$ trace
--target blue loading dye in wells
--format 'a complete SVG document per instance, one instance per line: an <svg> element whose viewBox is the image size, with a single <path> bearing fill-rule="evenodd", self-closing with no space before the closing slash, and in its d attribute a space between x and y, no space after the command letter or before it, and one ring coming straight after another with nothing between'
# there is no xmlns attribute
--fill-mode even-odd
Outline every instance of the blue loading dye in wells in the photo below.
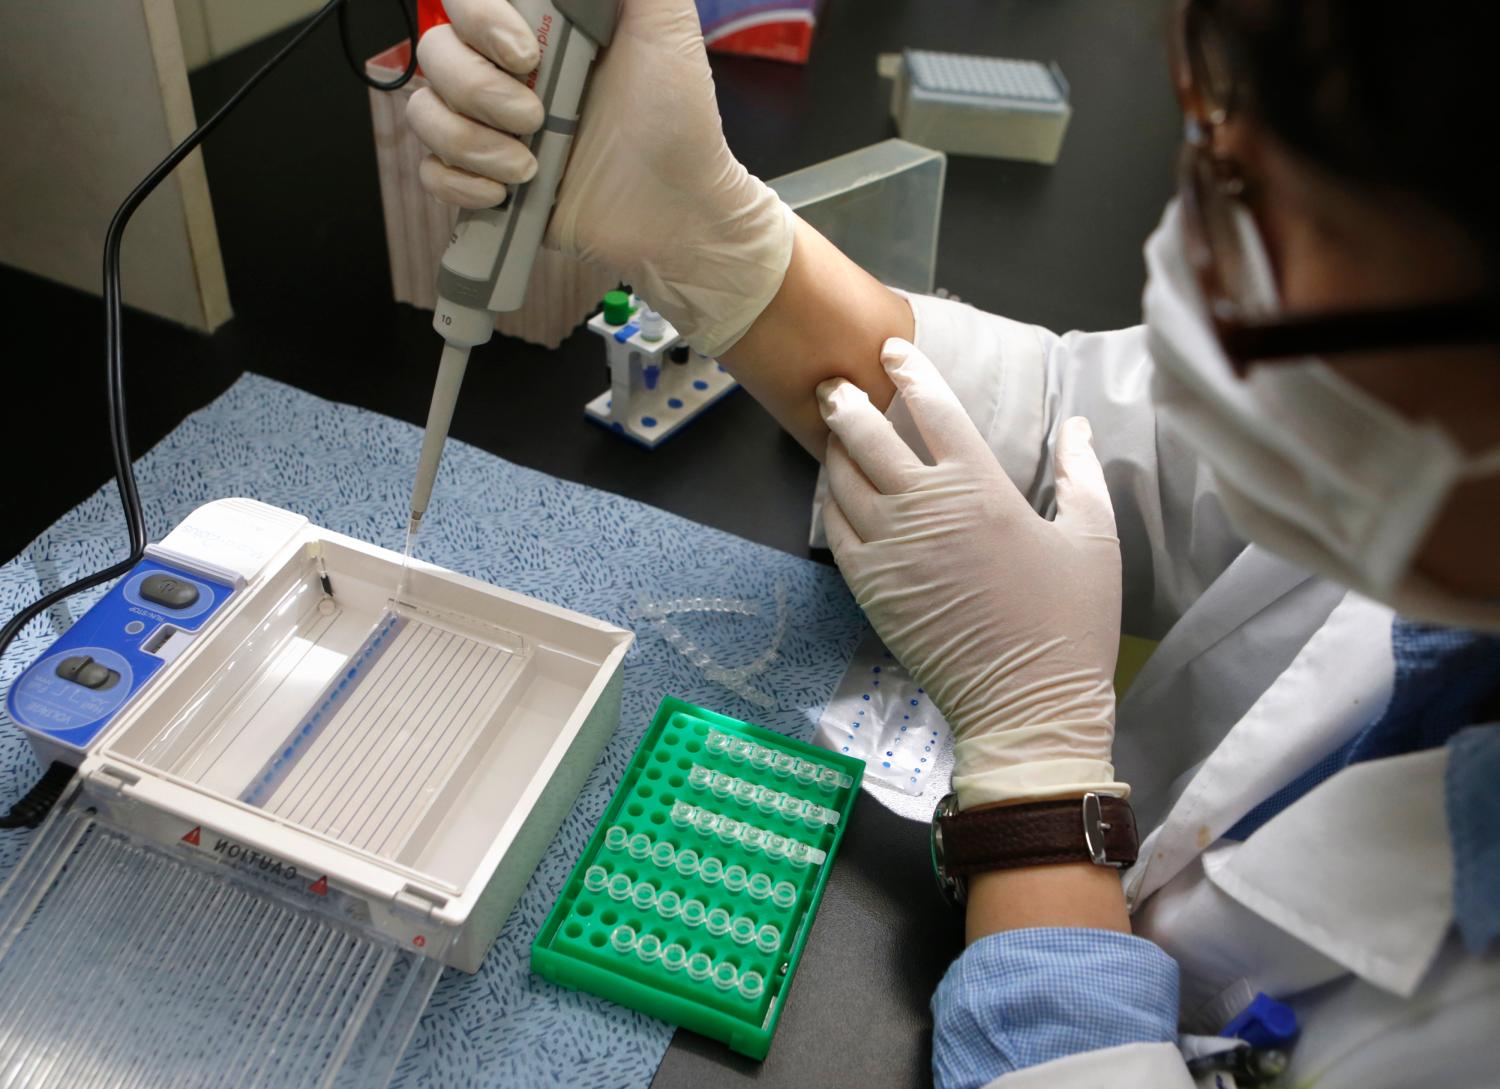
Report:
<svg viewBox="0 0 1500 1089"><path fill-rule="evenodd" d="M270 758L239 798L247 804L262 805L271 798L290 772L297 758L336 715L343 704L358 685L359 676L374 665L406 624L406 619L393 614L385 614L363 645L352 654L345 665L332 680L308 713L291 732L285 746Z"/></svg>

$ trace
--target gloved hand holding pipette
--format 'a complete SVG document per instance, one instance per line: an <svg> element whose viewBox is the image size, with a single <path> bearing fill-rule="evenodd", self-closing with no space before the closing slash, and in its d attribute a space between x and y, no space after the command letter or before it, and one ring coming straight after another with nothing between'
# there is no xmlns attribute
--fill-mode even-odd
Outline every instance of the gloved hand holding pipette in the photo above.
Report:
<svg viewBox="0 0 1500 1089"><path fill-rule="evenodd" d="M419 43L418 54L431 85L411 98L408 117L416 133L438 152L421 166L425 185L463 208L438 273L434 326L445 342L413 489L406 547L409 556L428 503L471 348L490 339L494 313L520 308L536 254L546 231L568 251L618 269L705 354L717 355L734 344L775 295L790 258L794 218L769 189L738 165L724 144L694 8L683 0L642 0L620 15L617 0L518 0L514 3L450 0L446 8L454 23L434 28ZM596 74L594 95L602 104L581 124L579 115L597 48L613 46ZM674 176L663 179L660 166L669 162Z"/></svg>
<svg viewBox="0 0 1500 1089"><path fill-rule="evenodd" d="M717 357L739 338L776 293L791 257L793 214L733 157L724 139L693 0L625 0L610 45L598 62L548 233L548 241L571 254L614 268L703 354ZM530 133L542 126L543 109L526 77L537 61L527 42L528 26L512 5L499 0L445 0L452 24L428 31L419 45L419 59L430 86L414 93L408 109L408 123L433 152L422 165L422 182L437 198L470 210L494 206L512 187L532 181L538 163L527 148L507 133Z"/></svg>
<svg viewBox="0 0 1500 1089"><path fill-rule="evenodd" d="M471 348L491 339L494 313L517 310L524 301L533 267L571 151L596 51L612 42L619 0L517 0L516 6L504 5L500 22L484 37L485 57L458 44L451 31L427 36L420 45L452 99L464 102L487 123L514 131L514 136L447 112L423 114L424 98L419 98L416 114L438 127L458 125L483 146L469 153L469 165L482 164L512 180L508 192L490 182L489 202L466 207L459 215L438 270L434 326L445 342L412 491L405 552L409 559L432 490ZM482 95L485 81L498 81L503 93ZM404 568L396 597L405 597L406 576Z"/></svg>
<svg viewBox="0 0 1500 1089"><path fill-rule="evenodd" d="M718 359L809 451L821 456L826 433L813 396L818 381L838 375L855 380L883 405L892 392L877 358L884 337L914 335L912 315L906 300L885 288L794 214L729 151L720 121L712 76L693 0L623 0L612 42L600 55L545 240L562 251L613 268L699 351ZM422 183L440 200L469 209L487 208L533 177L533 158L510 134L537 125L536 94L527 86L530 55L517 44L524 22L506 0L447 0L451 24L428 31L418 50L429 85L410 100L408 122L433 153L422 166Z"/></svg>

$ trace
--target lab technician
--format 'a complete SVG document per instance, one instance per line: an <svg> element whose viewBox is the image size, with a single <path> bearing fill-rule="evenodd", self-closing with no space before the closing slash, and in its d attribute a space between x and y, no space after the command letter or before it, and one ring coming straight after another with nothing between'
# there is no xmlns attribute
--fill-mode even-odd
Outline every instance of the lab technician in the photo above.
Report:
<svg viewBox="0 0 1500 1089"><path fill-rule="evenodd" d="M1500 338L1496 334L1497 235L1489 62L1497 21L1489 5L1342 0L1208 0L1183 4L1174 21L1174 71L1187 121L1181 192L1146 245L1145 324L1118 332L1060 335L944 300L897 294L875 282L787 209L726 148L692 0L626 0L615 41L600 65L550 230L562 250L611 265L701 350L719 358L827 468L827 539L850 586L884 640L932 694L956 733L954 798L941 822L944 877L965 898L968 944L934 995L934 1075L940 1087L1192 1086L1187 1059L1265 994L1299 1021L1284 1084L1366 1089L1500 1086L1500 544ZM535 169L517 134L544 124L540 103L521 81L538 59L532 34L504 0L446 0L454 25L429 31L418 52L432 87L413 96L408 120L432 151L421 177L442 200L491 206ZM1122 629L1162 640L1117 711L1111 679ZM1260 1024L1274 1044L1287 1039L1270 1013Z"/></svg>

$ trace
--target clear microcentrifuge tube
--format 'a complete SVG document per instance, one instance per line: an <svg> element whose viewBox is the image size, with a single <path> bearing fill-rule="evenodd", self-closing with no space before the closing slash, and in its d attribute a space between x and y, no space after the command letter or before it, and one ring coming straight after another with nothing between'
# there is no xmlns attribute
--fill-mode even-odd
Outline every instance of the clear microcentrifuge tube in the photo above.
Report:
<svg viewBox="0 0 1500 1089"><path fill-rule="evenodd" d="M637 833L630 837L628 844L628 851L631 857L638 860L645 860L650 853L652 845L651 838L644 833Z"/></svg>
<svg viewBox="0 0 1500 1089"><path fill-rule="evenodd" d="M731 924L731 917L728 911L721 907L717 907L707 912L706 923L706 928L713 936L722 936L729 931Z"/></svg>
<svg viewBox="0 0 1500 1089"><path fill-rule="evenodd" d="M662 315L647 305L643 305L637 315L636 319L640 335L642 340L653 343L663 340L665 334L666 322Z"/></svg>
<svg viewBox="0 0 1500 1089"><path fill-rule="evenodd" d="M592 865L585 872L584 884L587 890L594 893L602 892L607 885L609 878L608 872L602 865Z"/></svg>
<svg viewBox="0 0 1500 1089"><path fill-rule="evenodd" d="M731 742L729 736L718 731L711 731L706 742L706 748L710 753L718 755L726 752Z"/></svg>
<svg viewBox="0 0 1500 1089"><path fill-rule="evenodd" d="M739 977L738 987L741 994L746 1000L754 1001L763 994L765 987L764 979L760 973L753 971L748 971Z"/></svg>
<svg viewBox="0 0 1500 1089"><path fill-rule="evenodd" d="M776 907L783 909L790 909L797 899L797 890L795 885L789 881L783 880L776 883L771 892L772 900Z"/></svg>
<svg viewBox="0 0 1500 1089"><path fill-rule="evenodd" d="M638 957L645 963L652 963L661 955L663 944L661 939L655 935L647 933L642 935L637 939L635 949Z"/></svg>
<svg viewBox="0 0 1500 1089"><path fill-rule="evenodd" d="M757 926L749 917L739 916L734 919L730 928L730 936L735 943L741 945L747 945L757 939Z"/></svg>
<svg viewBox="0 0 1500 1089"><path fill-rule="evenodd" d="M767 788L762 788L756 798L756 806L763 814L772 815L778 811L783 796L780 792Z"/></svg>
<svg viewBox="0 0 1500 1089"><path fill-rule="evenodd" d="M697 873L700 864L698 853L689 847L677 852L674 865L677 872L685 877L690 877Z"/></svg>
<svg viewBox="0 0 1500 1089"><path fill-rule="evenodd" d="M722 991L727 991L735 988L738 982L738 972L734 965L723 960L713 970L713 981L715 986Z"/></svg>
<svg viewBox="0 0 1500 1089"><path fill-rule="evenodd" d="M786 753L781 753L776 756L772 771L778 778L785 778L792 774L798 759Z"/></svg>
<svg viewBox="0 0 1500 1089"><path fill-rule="evenodd" d="M681 903L680 916L684 924L692 928L696 928L704 923L706 915L705 905L697 899L689 898Z"/></svg>
<svg viewBox="0 0 1500 1089"><path fill-rule="evenodd" d="M807 760L798 759L794 769L794 778L800 785L812 785L818 777L819 770L818 766Z"/></svg>
<svg viewBox="0 0 1500 1089"><path fill-rule="evenodd" d="M716 832L720 841L727 845L732 845L736 843L740 834L741 824L738 820L721 816Z"/></svg>
<svg viewBox="0 0 1500 1089"><path fill-rule="evenodd" d="M763 952L768 954L772 953L779 947L781 939L780 930L773 924L766 923L762 925L755 934L754 939L758 948Z"/></svg>
<svg viewBox="0 0 1500 1089"><path fill-rule="evenodd" d="M666 869L671 867L675 859L676 852L671 843L664 841L658 841L652 849L650 857L652 862L657 868Z"/></svg>
<svg viewBox="0 0 1500 1089"><path fill-rule="evenodd" d="M745 889L748 879L748 874L744 867L738 864L733 864L725 868L723 875L723 881L724 887L733 893L739 893Z"/></svg>
<svg viewBox="0 0 1500 1089"><path fill-rule="evenodd" d="M682 900L677 892L670 890L662 890L656 898L655 909L665 919L671 920L680 913Z"/></svg>
<svg viewBox="0 0 1500 1089"><path fill-rule="evenodd" d="M615 928L611 935L611 943L617 952L628 953L634 949L636 940L636 933L633 927L626 924L621 924Z"/></svg>
<svg viewBox="0 0 1500 1089"><path fill-rule="evenodd" d="M696 952L688 958L686 965L687 972L692 979L700 982L708 979L713 971L713 962L707 955L701 952Z"/></svg>
<svg viewBox="0 0 1500 1089"><path fill-rule="evenodd" d="M788 852L788 859L795 868L805 868L809 863L809 849L806 844L799 842L792 842Z"/></svg>
<svg viewBox="0 0 1500 1089"><path fill-rule="evenodd" d="M741 739L735 739L731 744L728 753L730 760L735 763L743 763L749 755L750 751L750 743Z"/></svg>
<svg viewBox="0 0 1500 1089"><path fill-rule="evenodd" d="M633 883L627 875L621 873L613 876L610 880L607 891L613 900L624 902L631 894Z"/></svg>
<svg viewBox="0 0 1500 1089"><path fill-rule="evenodd" d="M728 797L733 790L736 781L735 777L719 772L714 772L711 777L710 786L713 794L717 797L722 799Z"/></svg>
<svg viewBox="0 0 1500 1089"><path fill-rule="evenodd" d="M643 881L635 886L631 894L631 902L640 910L648 910L656 906L657 892L655 885L648 881Z"/></svg>
<svg viewBox="0 0 1500 1089"><path fill-rule="evenodd" d="M765 831L757 827L746 825L740 837L740 842L744 849L752 853L759 852L764 845L766 837Z"/></svg>
<svg viewBox="0 0 1500 1089"><path fill-rule="evenodd" d="M682 970L688 959L685 947L676 942L665 945L661 952L661 963L666 970L674 973Z"/></svg>
<svg viewBox="0 0 1500 1089"><path fill-rule="evenodd" d="M623 826L615 825L608 829L605 839L605 845L609 850L617 852L624 850L628 841L629 833Z"/></svg>
<svg viewBox="0 0 1500 1089"><path fill-rule="evenodd" d="M751 765L760 770L770 770L774 762L775 752L767 747L757 746L751 755Z"/></svg>
<svg viewBox="0 0 1500 1089"><path fill-rule="evenodd" d="M680 828L687 828L693 821L693 806L681 801L674 801L670 815L674 825Z"/></svg>
<svg viewBox="0 0 1500 1089"><path fill-rule="evenodd" d="M772 895L772 880L766 873L756 872L750 876L747 885L747 890L750 896L758 902L763 901Z"/></svg>
<svg viewBox="0 0 1500 1089"><path fill-rule="evenodd" d="M789 822L795 822L800 820L802 811L802 800L791 795L782 795L779 806L781 818Z"/></svg>
<svg viewBox="0 0 1500 1089"><path fill-rule="evenodd" d="M699 833L706 836L712 834L719 820L718 815L703 809L698 809L694 816L694 826Z"/></svg>
<svg viewBox="0 0 1500 1089"><path fill-rule="evenodd" d="M714 775L713 771L705 766L696 764L690 769L688 780L689 786L695 790L702 791L709 788L712 782Z"/></svg>
<svg viewBox="0 0 1500 1089"><path fill-rule="evenodd" d="M715 856L705 856L702 860L699 867L699 877L706 883L711 885L716 884L722 879L724 872L724 863Z"/></svg>
<svg viewBox="0 0 1500 1089"><path fill-rule="evenodd" d="M775 833L769 833L766 838L764 850L767 856L775 860L780 860L787 856L789 845L787 838Z"/></svg>
<svg viewBox="0 0 1500 1089"><path fill-rule="evenodd" d="M741 806L748 807L755 801L759 788L748 780L738 780L734 786L734 799Z"/></svg>

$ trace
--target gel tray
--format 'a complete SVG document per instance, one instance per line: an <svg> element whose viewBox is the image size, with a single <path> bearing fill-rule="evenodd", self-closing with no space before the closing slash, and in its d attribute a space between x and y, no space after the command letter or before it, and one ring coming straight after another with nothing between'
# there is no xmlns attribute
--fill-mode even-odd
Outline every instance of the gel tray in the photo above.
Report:
<svg viewBox="0 0 1500 1089"><path fill-rule="evenodd" d="M766 1055L858 791L864 763L668 697L662 702L602 820L532 946L532 969L550 981L601 996L727 1043L733 1050L759 1060Z"/></svg>

